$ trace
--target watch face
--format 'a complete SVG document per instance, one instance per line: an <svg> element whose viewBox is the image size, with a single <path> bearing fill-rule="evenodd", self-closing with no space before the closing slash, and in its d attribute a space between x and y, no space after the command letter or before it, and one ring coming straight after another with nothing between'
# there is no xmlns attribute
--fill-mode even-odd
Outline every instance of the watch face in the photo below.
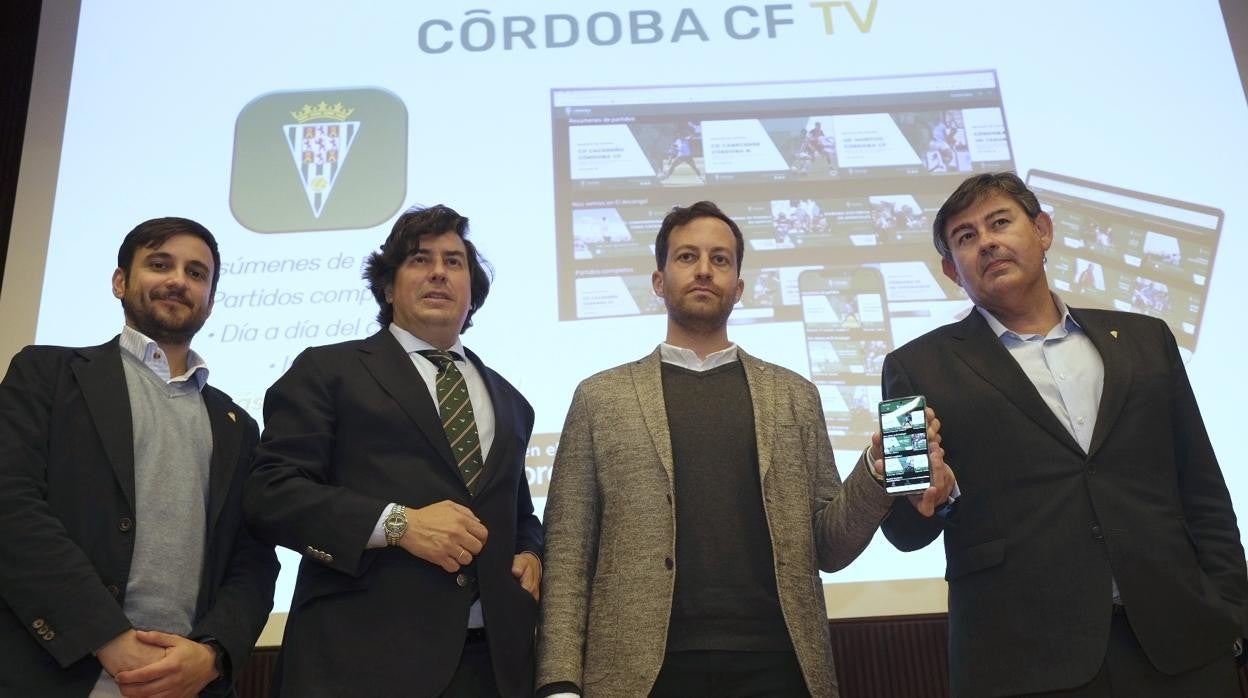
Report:
<svg viewBox="0 0 1248 698"><path fill-rule="evenodd" d="M383 526L386 533L393 535L400 535L405 532L407 525L407 521L404 515L398 513L390 514L385 520Z"/></svg>

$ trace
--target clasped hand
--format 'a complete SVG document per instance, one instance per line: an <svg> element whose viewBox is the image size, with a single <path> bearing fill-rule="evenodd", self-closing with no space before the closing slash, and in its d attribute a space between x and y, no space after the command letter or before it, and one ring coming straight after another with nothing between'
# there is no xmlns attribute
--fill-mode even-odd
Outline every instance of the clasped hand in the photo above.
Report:
<svg viewBox="0 0 1248 698"><path fill-rule="evenodd" d="M131 629L113 639L97 653L97 657L108 673L114 677L122 694L128 698L181 698L195 696L219 676L216 667L216 653L211 647L178 635L156 631L135 630Z"/></svg>

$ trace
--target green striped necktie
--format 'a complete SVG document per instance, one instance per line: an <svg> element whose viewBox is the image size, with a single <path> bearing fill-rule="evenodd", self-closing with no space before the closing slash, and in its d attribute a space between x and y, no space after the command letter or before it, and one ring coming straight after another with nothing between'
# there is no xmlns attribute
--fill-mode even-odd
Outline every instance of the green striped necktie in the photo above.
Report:
<svg viewBox="0 0 1248 698"><path fill-rule="evenodd" d="M479 436L465 378L454 362L461 357L450 351L426 350L418 352L431 361L438 369L436 387L439 415L461 475L470 493L475 495L483 465Z"/></svg>

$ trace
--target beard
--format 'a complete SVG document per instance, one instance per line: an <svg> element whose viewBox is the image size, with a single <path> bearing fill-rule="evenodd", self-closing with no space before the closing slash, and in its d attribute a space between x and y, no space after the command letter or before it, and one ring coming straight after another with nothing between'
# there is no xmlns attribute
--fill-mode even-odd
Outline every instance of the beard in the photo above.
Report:
<svg viewBox="0 0 1248 698"><path fill-rule="evenodd" d="M133 328L159 344L188 345L195 334L200 330L207 320L208 312L206 308L196 310L185 294L167 292L152 297L145 302L140 295L141 291L128 288L122 299L122 305L125 316ZM183 303L190 311L187 315L175 315L159 307L156 303L162 300L170 300Z"/></svg>
<svg viewBox="0 0 1248 698"><path fill-rule="evenodd" d="M720 331L725 327L734 305L731 299L723 296L716 296L713 303L697 303L686 294L667 302L668 317L678 326L693 334L712 334Z"/></svg>

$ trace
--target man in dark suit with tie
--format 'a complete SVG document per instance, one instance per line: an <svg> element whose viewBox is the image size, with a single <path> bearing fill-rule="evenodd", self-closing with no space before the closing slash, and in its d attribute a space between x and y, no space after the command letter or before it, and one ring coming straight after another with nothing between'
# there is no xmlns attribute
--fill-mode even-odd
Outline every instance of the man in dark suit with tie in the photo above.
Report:
<svg viewBox="0 0 1248 698"><path fill-rule="evenodd" d="M953 696L1042 695L1116 697L1238 696L1235 661L1248 618L1248 576L1232 504L1172 334L1164 321L1132 313L1069 308L1049 289L1043 262L1054 237L1052 221L1016 174L982 174L965 181L939 210L932 229L944 271L976 304L965 319L923 335L887 356L882 382L886 398L923 393L940 415L946 460L958 471L961 496L948 523L916 516L912 507L897 503L882 526L888 538L903 551L922 548L944 531L949 591L951 686Z"/></svg>
<svg viewBox="0 0 1248 698"><path fill-rule="evenodd" d="M258 433L256 423L225 394L207 384L208 366L188 345L209 315L221 265L216 240L201 224L180 217L146 220L127 235L120 248L112 285L126 317L122 333L103 345L84 348L29 346L14 357L0 388L0 695L42 697L232 695L233 679L244 666L270 610L278 565L273 549L250 538L243 525L242 494Z"/></svg>
<svg viewBox="0 0 1248 698"><path fill-rule="evenodd" d="M365 273L379 306L380 331L369 338L305 350L265 396L265 429L246 496L247 515L258 536L304 554L283 642L276 693L285 696L517 696L532 693L534 630L541 573L542 526L534 515L523 462L534 419L532 408L515 388L462 347L459 336L486 298L491 280L468 235L467 219L441 205L403 213L379 252L369 257Z"/></svg>

